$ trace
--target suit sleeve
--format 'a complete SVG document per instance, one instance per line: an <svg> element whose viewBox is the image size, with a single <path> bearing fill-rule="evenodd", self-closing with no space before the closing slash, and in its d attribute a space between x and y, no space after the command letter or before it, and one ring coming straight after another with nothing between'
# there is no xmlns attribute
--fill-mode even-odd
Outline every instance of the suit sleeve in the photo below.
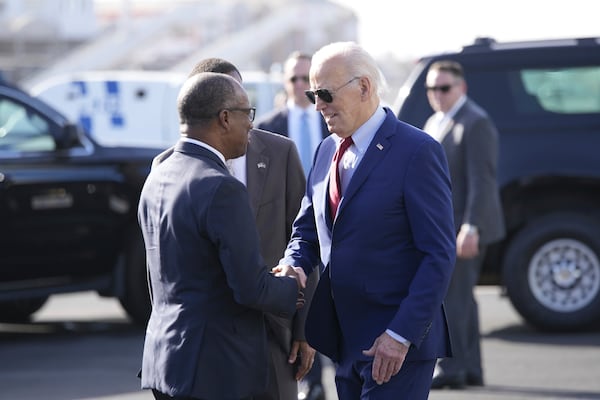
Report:
<svg viewBox="0 0 600 400"><path fill-rule="evenodd" d="M302 165L295 145L290 142L288 157L286 185L286 214L287 240L291 235L291 228L300 208L301 202L305 192L306 182ZM305 324L307 315L310 305L318 280L318 270L315 269L308 277L306 288L304 290L305 305L297 311L292 324L292 336L294 340L305 341Z"/></svg>
<svg viewBox="0 0 600 400"><path fill-rule="evenodd" d="M207 225L215 243L218 243L220 260L222 264L228 285L231 289L236 302L250 307L277 314L291 318L295 310L295 305L297 297L297 285L295 280L287 277L279 278L272 275L260 255L258 235L244 184L232 178L223 180L217 189L211 202L207 217Z"/></svg>
<svg viewBox="0 0 600 400"><path fill-rule="evenodd" d="M432 140L427 140L415 153L407 172L405 198L408 217L415 245L423 256L409 288L409 294L403 302L388 328L409 340L418 347L428 332L434 317L439 311L447 290L455 262L456 249L450 180L446 158L440 144Z"/></svg>
<svg viewBox="0 0 600 400"><path fill-rule="evenodd" d="M488 197L496 195L498 189L496 182L498 149L496 129L488 118L481 117L474 121L469 129L465 130L464 136L467 184L467 196L464 217L464 221L456 221L462 223L469 223L479 227L485 226L483 220L489 206L495 201Z"/></svg>

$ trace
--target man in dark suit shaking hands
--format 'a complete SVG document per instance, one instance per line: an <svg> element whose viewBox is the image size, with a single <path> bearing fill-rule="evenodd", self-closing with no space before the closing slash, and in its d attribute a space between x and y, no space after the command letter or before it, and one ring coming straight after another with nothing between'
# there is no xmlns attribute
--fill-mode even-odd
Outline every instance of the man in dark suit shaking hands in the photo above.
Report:
<svg viewBox="0 0 600 400"><path fill-rule="evenodd" d="M182 137L175 146L173 154L152 169L143 187L139 205L138 216L145 243L152 303L152 310L146 331L142 367L142 388L152 389L156 399L249 399L265 390L268 379L268 359L266 333L263 312L267 311L291 317L299 305L298 292L306 284L293 269L279 271L297 279L273 276L260 255L259 241L245 186L228 172L225 161L245 154L254 113L244 89L235 79L223 74L204 73L195 75L185 82L178 97L178 107Z"/></svg>
<svg viewBox="0 0 600 400"><path fill-rule="evenodd" d="M452 272L456 252L449 171L441 145L424 132L398 120L391 110L382 106L379 95L384 82L373 58L354 42L328 44L314 54L310 71L310 89L305 93L324 118L332 135L322 141L316 152L301 209L294 223L292 235L281 264L302 267L308 274L317 263L324 269L310 306L306 327L307 340L317 350L336 362L336 385L339 398L345 400L427 400L436 359L450 355L449 337L442 304Z"/></svg>
<svg viewBox="0 0 600 400"><path fill-rule="evenodd" d="M261 254L267 265L272 266L277 264L283 253L290 236L292 223L298 211L305 190L305 177L295 145L290 139L277 134L257 129L250 129L246 154L238 158L227 160L228 167L234 176L246 185L260 240ZM266 393L255 396L255 400L297 399L298 395L298 380L305 376L315 358L314 351L305 341L304 326L308 307L301 307L291 320L272 313L265 313L269 348L269 383ZM236 66L226 60L218 58L206 58L196 64L189 76L204 72L214 72L227 74L241 83L243 78ZM304 294L304 298L308 306L318 278L318 273L313 273L308 279ZM174 153L172 147L155 157L153 164L158 165Z"/></svg>
<svg viewBox="0 0 600 400"><path fill-rule="evenodd" d="M481 357L478 310L473 291L478 280L487 245L502 238L504 234L504 221L496 177L498 152L498 140L496 128L486 112L466 95L467 87L462 66L454 60L435 61L430 67L426 77L426 89L429 102L435 112L427 121L424 130L441 143L447 156L453 189L453 201L457 248L457 260L445 302L453 347L453 356L440 361L432 383L434 389L445 387L459 388L468 385L480 386L484 384Z"/></svg>

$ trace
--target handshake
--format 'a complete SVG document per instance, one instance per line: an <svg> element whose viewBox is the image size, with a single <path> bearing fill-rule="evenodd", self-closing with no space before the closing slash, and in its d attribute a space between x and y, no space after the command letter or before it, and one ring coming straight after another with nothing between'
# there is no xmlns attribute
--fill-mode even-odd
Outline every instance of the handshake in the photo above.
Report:
<svg viewBox="0 0 600 400"><path fill-rule="evenodd" d="M279 265L272 268L271 272L278 277L290 277L295 279L298 286L298 298L296 302L296 308L298 309L303 307L305 302L303 290L306 286L307 277L303 269L299 267L295 267L287 265Z"/></svg>

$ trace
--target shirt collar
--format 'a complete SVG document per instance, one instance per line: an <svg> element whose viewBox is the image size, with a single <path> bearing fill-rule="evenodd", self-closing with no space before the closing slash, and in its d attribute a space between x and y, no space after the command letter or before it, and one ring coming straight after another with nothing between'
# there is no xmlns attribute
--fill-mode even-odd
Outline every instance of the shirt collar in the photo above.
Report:
<svg viewBox="0 0 600 400"><path fill-rule="evenodd" d="M184 136L180 137L181 142L182 141L198 145L207 149L217 155L222 161L224 165L226 165L226 161L222 153L221 154L218 150L211 146L206 143L199 140Z"/></svg>
<svg viewBox="0 0 600 400"><path fill-rule="evenodd" d="M462 95L448 111L448 112L444 114L444 117L450 118L454 117L454 116L459 109L463 106L466 101L466 95Z"/></svg>
<svg viewBox="0 0 600 400"><path fill-rule="evenodd" d="M353 142L360 154L365 153L374 136L383 123L386 117L386 113L382 106L378 106L372 116L351 135ZM336 135L334 135L338 143L343 140Z"/></svg>

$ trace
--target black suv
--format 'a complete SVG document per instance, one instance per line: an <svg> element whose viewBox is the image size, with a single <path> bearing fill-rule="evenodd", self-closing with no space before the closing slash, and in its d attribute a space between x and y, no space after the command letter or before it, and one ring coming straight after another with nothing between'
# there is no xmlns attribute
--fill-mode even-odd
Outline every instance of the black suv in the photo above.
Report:
<svg viewBox="0 0 600 400"><path fill-rule="evenodd" d="M425 91L425 77L429 64L440 59L453 59L464 66L468 87L468 95L488 111L498 128L500 148L498 177L508 233L505 239L491 248L485 262L481 283L503 284L510 299L517 310L527 321L541 329L558 330L581 329L600 322L600 38L552 40L516 43L499 43L489 38L481 38L456 53L442 54L421 58L400 91L394 106L399 119L421 128L432 111L428 104Z"/></svg>
<svg viewBox="0 0 600 400"><path fill-rule="evenodd" d="M102 295L118 297L125 309L134 321L144 324L149 314L148 290L145 275L145 259L144 248L136 217L139 195L153 158L161 149L123 148L106 148L99 145L57 111L15 87L0 82L0 222L0 320L24 320L43 305L49 295L56 293L95 290Z"/></svg>

